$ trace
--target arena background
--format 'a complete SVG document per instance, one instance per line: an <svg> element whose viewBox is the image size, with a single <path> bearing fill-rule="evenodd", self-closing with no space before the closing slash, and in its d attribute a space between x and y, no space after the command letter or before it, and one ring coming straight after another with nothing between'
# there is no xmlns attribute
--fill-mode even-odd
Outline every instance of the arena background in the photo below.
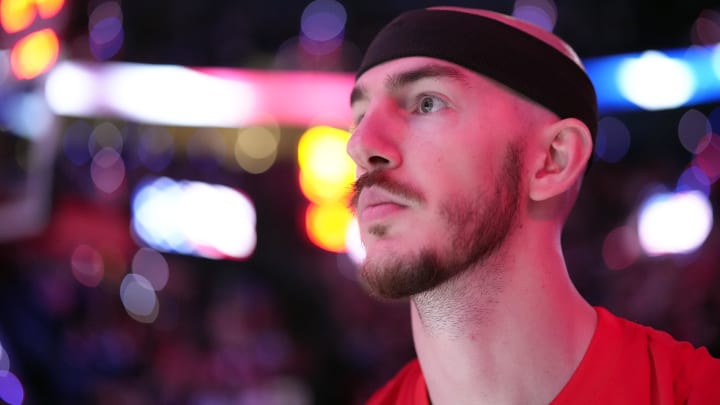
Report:
<svg viewBox="0 0 720 405"><path fill-rule="evenodd" d="M304 155L328 165L329 177L348 168L335 152L347 133L347 93L362 52L378 29L403 10L441 4L480 7L518 15L556 32L577 49L598 89L601 112L600 138L576 208L565 231L564 242L570 275L589 302L720 354L720 232L713 218L718 218L720 163L720 12L718 0L612 1L430 1L130 0L60 1L0 0L3 28L0 44L0 399L12 404L359 404L413 355L407 304L369 299L355 282L356 257L344 251L348 214L330 210L346 203L347 184L318 183L321 196L311 194L311 163L301 164ZM18 62L22 41L37 32L56 36L58 44L30 49L27 64ZM243 113L244 91L257 92L272 101ZM300 144L314 134L328 141L302 156Z"/></svg>

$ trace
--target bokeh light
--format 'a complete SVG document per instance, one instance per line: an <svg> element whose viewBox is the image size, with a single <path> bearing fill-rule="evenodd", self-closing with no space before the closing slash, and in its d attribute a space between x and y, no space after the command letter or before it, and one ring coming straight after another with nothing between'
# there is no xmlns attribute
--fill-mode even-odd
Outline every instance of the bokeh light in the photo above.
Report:
<svg viewBox="0 0 720 405"><path fill-rule="evenodd" d="M126 170L124 162L119 153L114 148L105 147L96 154L93 158L91 166L91 177L96 187L105 193L110 194L118 190L123 183L126 175Z"/></svg>
<svg viewBox="0 0 720 405"><path fill-rule="evenodd" d="M122 46L124 38L123 23L123 14L119 3L112 1L106 1L97 5L90 14L89 21L89 34L90 49L94 57L98 60L103 61L109 59L118 53Z"/></svg>
<svg viewBox="0 0 720 405"><path fill-rule="evenodd" d="M250 256L254 250L257 242L255 208L250 199L243 193L229 187L191 181L177 181L164 177L143 182L134 193L132 200L132 229L140 239L151 247L160 251L194 255L217 259L226 258L244 259Z"/></svg>
<svg viewBox="0 0 720 405"><path fill-rule="evenodd" d="M77 115L77 111L87 111L94 107L98 104L97 98L101 92L97 90L101 87L91 71L85 67L75 64L67 62L60 62L48 75L45 87L45 96L48 104L55 113L61 115Z"/></svg>
<svg viewBox="0 0 720 405"><path fill-rule="evenodd" d="M519 19L530 22L548 31L552 32L557 20L557 8L553 0L516 0L512 15Z"/></svg>
<svg viewBox="0 0 720 405"><path fill-rule="evenodd" d="M315 55L324 55L334 51L342 44L342 38L347 18L347 14L343 5L333 0L315 0L307 5L304 10L301 19L301 34L299 40L302 47L308 52Z"/></svg>
<svg viewBox="0 0 720 405"><path fill-rule="evenodd" d="M720 12L712 9L706 9L701 12L699 16L695 21L692 27L692 39L694 44L699 45L712 45L720 42Z"/></svg>
<svg viewBox="0 0 720 405"><path fill-rule="evenodd" d="M234 153L237 163L247 172L256 174L261 173L269 169L274 163L277 157L280 138L279 127L270 128L266 126L250 126L252 127L241 128L238 132L234 147Z"/></svg>
<svg viewBox="0 0 720 405"><path fill-rule="evenodd" d="M69 125L65 130L62 137L63 149L65 155L70 161L79 166L88 162L91 157L89 150L89 141L93 128L85 120L78 120Z"/></svg>
<svg viewBox="0 0 720 405"><path fill-rule="evenodd" d="M617 80L620 92L627 99L643 109L652 110L675 108L681 106L691 98L697 85L690 67L682 60L669 57L658 51L646 51L638 57L624 60L618 69Z"/></svg>
<svg viewBox="0 0 720 405"><path fill-rule="evenodd" d="M667 254L674 254L689 253L700 247L706 239L712 227L713 221L712 207L704 193L697 191L688 191L677 193L659 193L653 195L643 202L638 215L638 233L640 244L647 255L652 256Z"/></svg>
<svg viewBox="0 0 720 405"><path fill-rule="evenodd" d="M107 122L102 122L95 126L88 140L88 149L91 155L95 155L101 150L107 148L112 149L119 153L122 152L124 143L123 136L119 128L115 124L105 121Z"/></svg>
<svg viewBox="0 0 720 405"><path fill-rule="evenodd" d="M133 273L143 276L152 286L155 291L161 291L165 286L169 278L169 265L162 254L153 249L147 248L140 248L133 257L131 267Z"/></svg>
<svg viewBox="0 0 720 405"><path fill-rule="evenodd" d="M71 256L71 265L72 273L76 280L83 285L89 287L95 287L99 285L104 276L105 269L102 255L94 248L86 244L81 244L75 247Z"/></svg>
<svg viewBox="0 0 720 405"><path fill-rule="evenodd" d="M4 108L0 108L0 117L9 128L17 134L28 138L37 139L48 135L54 122L54 117L51 111L48 107L41 93L35 92L24 92L6 96Z"/></svg>
<svg viewBox="0 0 720 405"><path fill-rule="evenodd" d="M31 33L16 43L11 52L11 67L14 74L18 79L33 79L49 70L54 65L58 58L59 54L59 41L55 32L51 29L45 29Z"/></svg>
<svg viewBox="0 0 720 405"><path fill-rule="evenodd" d="M678 127L678 136L684 148L691 153L695 154L701 152L710 142L712 130L709 119L701 112L694 109L690 109L684 113L679 122Z"/></svg>
<svg viewBox="0 0 720 405"><path fill-rule="evenodd" d="M711 62L713 69L717 78L720 78L720 44L714 46L712 53Z"/></svg>
<svg viewBox="0 0 720 405"><path fill-rule="evenodd" d="M710 123L712 129L715 134L720 134L720 107L718 107L713 110L708 116Z"/></svg>
<svg viewBox="0 0 720 405"><path fill-rule="evenodd" d="M22 30L30 26L34 20L36 15L34 0L2 0L0 3L0 23L5 31L8 33L14 33Z"/></svg>
<svg viewBox="0 0 720 405"><path fill-rule="evenodd" d="M52 17L59 13L59 12L65 4L65 0L35 0L38 12L43 19L47 19Z"/></svg>
<svg viewBox="0 0 720 405"><path fill-rule="evenodd" d="M4 84L10 77L11 73L10 60L9 58L11 53L7 50L0 50L0 85Z"/></svg>
<svg viewBox="0 0 720 405"><path fill-rule="evenodd" d="M710 190L711 182L703 170L693 165L692 165L679 176L676 188L676 192L689 191L693 190L701 192L707 196L710 196Z"/></svg>
<svg viewBox="0 0 720 405"><path fill-rule="evenodd" d="M597 157L602 160L611 163L617 163L626 155L630 147L631 139L630 133L626 125L620 119L609 116L599 120L597 137L594 151Z"/></svg>
<svg viewBox="0 0 720 405"><path fill-rule="evenodd" d="M359 226L356 218L353 218L347 230L346 239L346 243L347 253L353 263L357 265L361 264L364 260L366 256L366 252L360 237Z"/></svg>
<svg viewBox="0 0 720 405"><path fill-rule="evenodd" d="M325 203L320 205L309 204L306 213L306 227L307 233L311 241L316 245L326 250L333 252L342 252L346 250L346 238L349 227L353 218L350 210L344 203Z"/></svg>
<svg viewBox="0 0 720 405"><path fill-rule="evenodd" d="M175 151L175 140L171 133L166 128L155 126L144 128L141 132L137 146L138 150L138 156L141 163L147 168L155 172L159 172L165 169L172 161Z"/></svg>
<svg viewBox="0 0 720 405"><path fill-rule="evenodd" d="M698 153L693 161L693 164L703 171L708 178L713 182L720 178L720 135L713 134L710 138L710 140L705 148L699 153Z"/></svg>
<svg viewBox="0 0 720 405"><path fill-rule="evenodd" d="M200 128L194 132L187 140L185 147L186 154L191 164L196 168L206 172L213 172L219 169L225 159L226 151L226 145L220 132L214 128Z"/></svg>
<svg viewBox="0 0 720 405"><path fill-rule="evenodd" d="M10 369L10 359L8 354L4 349L4 348L1 341L0 344L0 374L2 374L7 373Z"/></svg>
<svg viewBox="0 0 720 405"><path fill-rule="evenodd" d="M612 270L621 270L629 267L636 262L642 253L636 232L632 227L625 225L614 229L609 232L604 241L602 247L602 257L607 267Z"/></svg>
<svg viewBox="0 0 720 405"><path fill-rule="evenodd" d="M347 18L347 14L343 5L333 0L315 0L308 4L303 11L301 19L301 29L303 34L309 38L316 41L326 41L336 37L343 32Z"/></svg>
<svg viewBox="0 0 720 405"><path fill-rule="evenodd" d="M155 321L159 313L159 302L155 291L150 283L144 276L132 273L124 277L120 287L120 297L127 313L134 319L140 322L147 323L151 323Z"/></svg>
<svg viewBox="0 0 720 405"><path fill-rule="evenodd" d="M212 257L221 257L244 258L249 257L254 250L256 243L256 219L255 208L247 196L229 187L196 182L188 182L185 186L186 190L184 203L191 209L205 208L205 215L193 215L187 216L184 225L186 236L191 244L195 246L203 256Z"/></svg>
<svg viewBox="0 0 720 405"><path fill-rule="evenodd" d="M25 395L22 383L20 381L15 374L11 372L0 373L0 399L9 405L20 405L23 403Z"/></svg>
<svg viewBox="0 0 720 405"><path fill-rule="evenodd" d="M346 146L350 136L348 132L335 128L324 126L318 126L310 129L303 134L298 145L298 163L300 167L300 184L302 192L311 201L318 204L328 201L334 201L345 198L349 195L355 176L355 165L346 152Z"/></svg>
<svg viewBox="0 0 720 405"><path fill-rule="evenodd" d="M123 117L145 123L166 124L185 126L233 127L254 114L257 102L253 84L240 80L231 80L206 74L186 67L165 65L117 64L108 66L104 69L103 80L105 84L103 95L105 103L112 106L114 112Z"/></svg>

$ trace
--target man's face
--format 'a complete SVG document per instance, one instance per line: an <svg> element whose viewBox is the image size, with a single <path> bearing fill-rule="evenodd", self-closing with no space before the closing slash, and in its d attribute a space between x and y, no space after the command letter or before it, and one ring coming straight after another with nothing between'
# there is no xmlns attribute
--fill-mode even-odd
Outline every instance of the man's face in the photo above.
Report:
<svg viewBox="0 0 720 405"><path fill-rule="evenodd" d="M522 143L517 140L523 127L515 98L508 91L489 80L451 63L429 58L412 57L394 60L372 68L360 77L353 92L352 105L355 127L347 149L358 166L358 179L353 201L367 255L361 273L361 279L372 294L388 298L408 297L435 287L457 274L485 261L502 245L514 225L521 196Z"/></svg>

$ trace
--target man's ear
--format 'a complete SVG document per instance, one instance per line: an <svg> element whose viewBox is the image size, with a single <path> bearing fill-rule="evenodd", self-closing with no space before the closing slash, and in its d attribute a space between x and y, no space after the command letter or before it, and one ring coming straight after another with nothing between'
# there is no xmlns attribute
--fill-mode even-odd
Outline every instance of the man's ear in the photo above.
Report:
<svg viewBox="0 0 720 405"><path fill-rule="evenodd" d="M529 197L534 201L542 201L556 196L570 189L584 173L589 158L593 149L592 137L589 130L585 124L574 118L560 120L544 128L540 135L539 144L531 161L533 165L529 185Z"/></svg>

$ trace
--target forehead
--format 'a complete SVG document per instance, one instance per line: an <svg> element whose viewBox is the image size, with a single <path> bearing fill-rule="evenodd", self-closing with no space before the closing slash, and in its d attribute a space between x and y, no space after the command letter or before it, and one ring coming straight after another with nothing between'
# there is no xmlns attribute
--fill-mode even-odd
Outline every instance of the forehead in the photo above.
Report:
<svg viewBox="0 0 720 405"><path fill-rule="evenodd" d="M518 98L514 91L476 72L456 64L440 59L428 57L404 57L385 62L374 67L365 72L357 79L350 98L351 106L360 101L365 101L371 98L376 94L391 93L427 79L440 83L452 84L459 91L470 93L479 91L480 94L491 94L498 99L503 98Z"/></svg>
<svg viewBox="0 0 720 405"><path fill-rule="evenodd" d="M378 65L363 73L356 81L355 85L361 87L386 84L385 82L390 81L398 75L408 72L418 71L422 69L431 67L440 69L435 69L436 74L432 75L435 78L453 78L459 80L469 80L474 76L479 76L478 74L463 67L445 60L428 57L419 57L405 57L391 60Z"/></svg>

